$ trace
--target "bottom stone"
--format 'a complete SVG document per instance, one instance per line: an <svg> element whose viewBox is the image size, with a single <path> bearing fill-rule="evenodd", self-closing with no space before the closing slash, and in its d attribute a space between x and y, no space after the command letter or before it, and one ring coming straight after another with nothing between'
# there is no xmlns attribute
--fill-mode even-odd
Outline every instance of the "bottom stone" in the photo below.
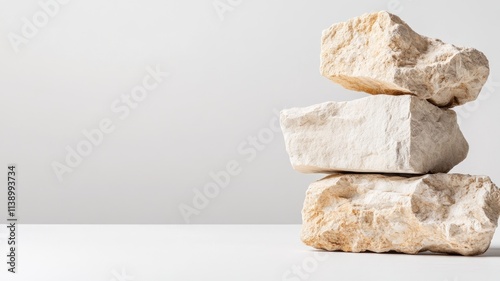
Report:
<svg viewBox="0 0 500 281"><path fill-rule="evenodd" d="M380 252L394 251L411 254L426 251L467 255L476 255L484 253L488 248L496 227L500 211L500 191L496 185L492 183L489 177L454 174L433 174L409 177L371 174L339 174L329 176L311 184L308 189L302 212L303 224L301 234L302 241L310 246L331 251L337 250L353 252L361 252L365 251Z"/></svg>

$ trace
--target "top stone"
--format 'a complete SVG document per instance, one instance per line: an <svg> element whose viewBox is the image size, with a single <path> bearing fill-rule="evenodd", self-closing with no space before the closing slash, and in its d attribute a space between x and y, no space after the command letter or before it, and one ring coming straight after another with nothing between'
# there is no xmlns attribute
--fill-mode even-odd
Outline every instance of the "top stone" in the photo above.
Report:
<svg viewBox="0 0 500 281"><path fill-rule="evenodd" d="M459 47L417 34L403 21L397 16L384 11L376 13L367 14L351 19L346 22L338 23L323 31L322 36L320 73L324 76L348 89L366 92L372 94L390 94L394 95L411 94L441 107L453 107L476 99L489 74L489 68L488 61L484 54L476 49Z"/></svg>

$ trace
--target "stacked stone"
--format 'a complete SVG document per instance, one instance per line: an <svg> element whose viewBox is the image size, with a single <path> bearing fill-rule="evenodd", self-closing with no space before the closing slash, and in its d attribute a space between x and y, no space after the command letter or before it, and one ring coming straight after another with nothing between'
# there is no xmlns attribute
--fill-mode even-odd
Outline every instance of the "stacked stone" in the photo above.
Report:
<svg viewBox="0 0 500 281"><path fill-rule="evenodd" d="M294 170L306 173L326 173L330 175L311 184L308 189L302 213L303 225L301 235L303 242L315 248L356 252L370 251L377 252L394 251L413 254L423 251L477 255L487 250L496 228L500 211L500 190L488 177L446 173L467 157L468 145L458 126L455 112L450 108L476 99L489 74L488 59L476 49L459 47L419 35L398 17L385 11L361 16L342 23L335 24L323 32L321 51L321 74L348 89L367 92L374 95L348 102L328 102L303 108L282 110L280 120L288 153Z"/></svg>

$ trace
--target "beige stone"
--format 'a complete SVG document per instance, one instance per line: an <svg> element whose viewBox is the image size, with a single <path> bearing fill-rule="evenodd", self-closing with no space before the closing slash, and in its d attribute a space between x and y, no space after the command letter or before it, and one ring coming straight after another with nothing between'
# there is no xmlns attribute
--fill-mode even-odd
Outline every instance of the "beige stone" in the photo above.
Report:
<svg viewBox="0 0 500 281"><path fill-rule="evenodd" d="M321 74L348 89L366 92L372 94L412 94L422 99L426 99L432 103L441 107L451 107L475 100L479 93L489 74L489 68L488 61L484 54L472 48L459 47L420 35L415 32L404 22L398 17L382 10L382 12L366 14L348 21L335 24L323 31L322 37L320 70Z"/></svg>
<svg viewBox="0 0 500 281"><path fill-rule="evenodd" d="M366 174L339 174L330 176L309 185L302 213L303 223L301 238L306 245L331 251L336 250L355 252L371 251L376 252L394 251L412 254L427 250L442 253L455 253L463 255L477 255L485 252L488 248L496 227L500 211L500 191L488 177L454 174L432 174L414 177Z"/></svg>
<svg viewBox="0 0 500 281"><path fill-rule="evenodd" d="M280 120L287 150L293 168L303 173L329 173L339 171L378 173L400 173L423 174L430 172L447 172L454 166L464 160L468 152L468 145L457 124L456 115L453 110L439 108L425 101L409 95L398 96L384 95L375 95L348 102L328 102L307 107L287 109L281 112Z"/></svg>

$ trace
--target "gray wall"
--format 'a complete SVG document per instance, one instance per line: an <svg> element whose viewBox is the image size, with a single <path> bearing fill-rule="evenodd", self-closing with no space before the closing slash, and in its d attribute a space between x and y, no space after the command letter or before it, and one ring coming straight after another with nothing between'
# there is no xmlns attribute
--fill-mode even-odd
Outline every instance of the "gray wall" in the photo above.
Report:
<svg viewBox="0 0 500 281"><path fill-rule="evenodd" d="M22 223L186 223L178 208L192 212L189 223L299 223L302 202L308 183L322 176L299 174L291 169L280 132L275 129L275 110L295 106L304 106L331 100L352 100L366 95L346 90L319 75L319 47L321 30L332 24L370 11L387 10L396 12L419 33L458 45L475 47L488 55L491 67L490 81L478 101L458 109L463 131L470 144L469 157L452 171L462 173L485 174L500 183L498 109L500 84L498 28L500 21L495 1L307 1L289 0L285 1L243 0L166 1L154 0L73 1L48 8L52 13L45 24L38 1L3 1L0 6L0 170L6 171L7 163L17 163L19 171L19 216ZM95 130L101 125L104 131L102 141L96 134L90 146L82 132ZM35 31L25 27L23 36L24 17L30 19L37 14L40 27ZM89 154L81 159L72 158L66 163L67 147ZM157 67L170 75L152 80L147 69ZM233 5L219 17L213 3ZM0 210L5 210L6 193L3 187L0 196ZM195 191L205 189L212 198L200 198ZM217 184L211 175L212 171L221 177ZM55 164L62 175L60 181L54 171ZM133 90L136 99L126 105Z"/></svg>

